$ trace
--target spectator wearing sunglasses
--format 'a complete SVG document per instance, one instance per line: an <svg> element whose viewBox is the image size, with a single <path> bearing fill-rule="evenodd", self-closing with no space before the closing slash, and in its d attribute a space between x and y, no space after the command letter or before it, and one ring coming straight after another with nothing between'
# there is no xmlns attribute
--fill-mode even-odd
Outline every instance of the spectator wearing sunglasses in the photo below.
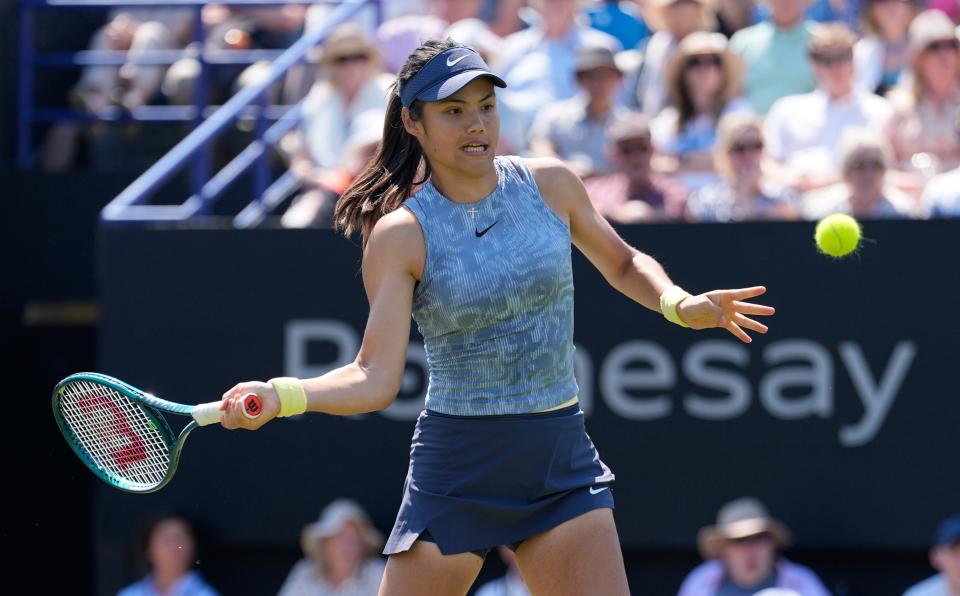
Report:
<svg viewBox="0 0 960 596"><path fill-rule="evenodd" d="M838 23L817 26L809 35L808 50L818 88L812 93L790 96L777 101L770 110L764 126L764 135L776 179L803 192L837 183L840 178L839 140L844 130L850 127L863 127L882 131L890 120L893 111L887 100L854 86L853 48L857 36L848 28Z"/></svg>
<svg viewBox="0 0 960 596"><path fill-rule="evenodd" d="M669 66L666 79L670 103L656 118L652 125L654 144L661 153L675 159L677 179L692 192L719 181L714 169L713 154L717 121L724 114L738 112L752 112L750 104L740 96L742 76L742 64L740 58L728 50L727 40L720 33L694 32L684 38Z"/></svg>
<svg viewBox="0 0 960 596"><path fill-rule="evenodd" d="M779 589L776 594L788 590L801 596L828 596L828 592L812 570L781 557L779 551L790 544L791 534L783 522L771 517L762 503L753 498L745 497L726 504L719 511L716 524L702 528L698 536L698 547L706 562L694 569L686 578L679 591L679 596L708 596L751 595L766 590Z"/></svg>
<svg viewBox="0 0 960 596"><path fill-rule="evenodd" d="M290 169L301 183L303 193L295 199L283 220L284 227L326 226L330 224L333 203L346 186L340 173L345 164L347 142L362 124L364 114L371 112L382 114L386 109L389 87L394 77L380 71L378 49L356 24L341 25L332 32L323 46L319 68L319 79L312 86L304 102L301 126L289 139L285 148L291 153Z"/></svg>
<svg viewBox="0 0 960 596"><path fill-rule="evenodd" d="M687 203L688 218L695 221L710 222L724 222L754 220L777 220L796 219L798 215L792 203L793 194L786 189L777 186L763 176L762 165L764 154L761 119L755 115L740 113L732 113L721 118L717 128L717 139L714 151L714 162L721 181L703 188L691 195Z"/></svg>
<svg viewBox="0 0 960 596"><path fill-rule="evenodd" d="M957 167L960 154L960 143L954 131L954 116L960 105L960 81L957 76L960 65L960 48L953 23L940 11L928 10L919 14L910 25L910 49L912 77L889 94L896 112L889 128L898 168L913 180L906 187L919 191L932 175Z"/></svg>
<svg viewBox="0 0 960 596"><path fill-rule="evenodd" d="M835 185L806 194L801 201L801 213L806 220L817 220L831 213L841 212L865 219L890 218L913 218L918 211L910 197L889 183L887 172L892 159L892 150L887 139L879 131L864 129L849 129L842 139L841 163L842 167L842 182Z"/></svg>
<svg viewBox="0 0 960 596"><path fill-rule="evenodd" d="M608 154L616 169L616 173L585 179L584 184L592 203L600 214L615 223L631 223L644 221L677 220L682 217L686 193L683 188L664 174L654 171L652 164L654 151L650 129L650 118L638 113L631 113L617 121L609 130Z"/></svg>

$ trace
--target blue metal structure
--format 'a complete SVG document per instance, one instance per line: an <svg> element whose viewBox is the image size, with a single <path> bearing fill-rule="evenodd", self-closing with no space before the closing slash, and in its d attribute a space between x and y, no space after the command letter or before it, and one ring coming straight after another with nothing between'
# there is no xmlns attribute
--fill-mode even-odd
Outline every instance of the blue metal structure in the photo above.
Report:
<svg viewBox="0 0 960 596"><path fill-rule="evenodd" d="M365 6L373 6L379 23L382 17L381 0L345 0L331 12L323 26L306 34L286 50L218 51L177 50L153 51L135 62L146 64L171 64L182 57L194 57L200 62L201 70L192 106L145 106L129 112L122 110L95 115L63 109L39 109L34 106L34 68L122 64L128 61L126 52L92 51L72 53L36 52L34 48L35 16L38 10L47 9L134 6L192 7L196 8L195 46L203 48L204 30L200 16L205 0L167 0L163 1L107 0L22 0L20 15L20 37L18 103L20 108L17 147L19 166L28 168L32 152L31 141L32 125L37 122L64 120L84 120L193 121L196 126L192 132L108 204L101 214L102 221L109 224L180 221L209 213L214 201L248 169L253 168L253 200L235 219L235 226L246 227L254 225L289 194L297 183L289 173L270 183L268 150L298 124L302 102L294 106L267 106L267 90L284 76L289 69L306 58L311 49L321 43L333 28L347 20ZM243 88L222 106L214 109L206 105L204 70L211 64L246 64L265 59L273 60L270 70L260 83ZM210 142L238 118L254 118L255 140L215 175L210 175ZM146 202L165 183L188 164L191 168L192 195L181 205L150 205ZM322 3L309 0L227 0L224 4L253 6Z"/></svg>

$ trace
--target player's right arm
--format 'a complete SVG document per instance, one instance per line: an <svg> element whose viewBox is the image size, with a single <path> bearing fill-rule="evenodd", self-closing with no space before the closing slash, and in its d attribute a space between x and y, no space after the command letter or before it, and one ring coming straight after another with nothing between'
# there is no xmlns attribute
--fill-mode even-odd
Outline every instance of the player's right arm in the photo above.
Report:
<svg viewBox="0 0 960 596"><path fill-rule="evenodd" d="M424 238L416 218L407 209L398 209L380 219L374 228L365 247L362 270L370 311L361 346L354 361L318 377L301 380L308 400L306 410L344 416L381 410L389 406L397 396L404 371L409 337L414 285L422 273L425 256ZM224 427L257 429L279 412L279 398L270 383L251 382L238 384L223 396L231 402L226 408L223 423ZM258 394L264 402L264 419L248 420L242 414L240 401L235 397L251 391Z"/></svg>

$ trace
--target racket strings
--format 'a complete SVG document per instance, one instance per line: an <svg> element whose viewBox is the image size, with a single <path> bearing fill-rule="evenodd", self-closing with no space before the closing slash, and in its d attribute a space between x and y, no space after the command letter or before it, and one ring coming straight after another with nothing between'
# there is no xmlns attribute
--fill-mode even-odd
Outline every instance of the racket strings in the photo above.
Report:
<svg viewBox="0 0 960 596"><path fill-rule="evenodd" d="M60 404L64 418L82 448L101 471L115 479L120 479L146 488L158 485L165 477L170 465L169 447L163 434L151 419L137 403L110 387L87 381L79 381L63 387Z"/></svg>

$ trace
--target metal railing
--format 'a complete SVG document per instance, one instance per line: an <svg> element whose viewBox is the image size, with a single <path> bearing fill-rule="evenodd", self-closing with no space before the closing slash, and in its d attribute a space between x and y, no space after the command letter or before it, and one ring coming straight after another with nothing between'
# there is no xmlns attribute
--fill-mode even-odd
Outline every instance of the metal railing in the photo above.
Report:
<svg viewBox="0 0 960 596"><path fill-rule="evenodd" d="M306 59L309 52L323 41L331 30L368 5L375 9L377 23L382 19L382 0L346 0L333 9L321 27L307 33L286 50L169 50L146 52L132 63L170 65L185 56L197 59L201 67L191 106L145 106L128 111L119 109L98 114L86 114L70 110L34 107L34 67L75 67L87 65L113 65L131 62L124 51L51 52L41 53L34 50L35 12L42 9L128 6L145 7L192 7L196 9L194 34L197 47L203 48L204 29L200 16L205 0L126 1L104 0L23 0L20 13L19 98L18 161L21 167L29 167L32 151L32 126L37 122L64 120L134 120L147 122L192 121L196 126L187 136L108 204L101 213L101 220L110 224L162 221L183 221L209 212L216 199L245 172L252 167L252 202L233 219L238 228L254 225L287 196L297 183L289 172L270 182L269 150L299 122L302 101L294 106L268 106L268 90L282 78L290 68ZM242 89L217 109L206 105L206 70L212 64L245 64L272 58L271 67L263 79ZM210 142L238 118L253 118L255 140L212 177ZM188 165L191 169L191 196L180 205L151 205L146 202L177 173ZM223 4L253 6L326 3L307 0L226 0Z"/></svg>

